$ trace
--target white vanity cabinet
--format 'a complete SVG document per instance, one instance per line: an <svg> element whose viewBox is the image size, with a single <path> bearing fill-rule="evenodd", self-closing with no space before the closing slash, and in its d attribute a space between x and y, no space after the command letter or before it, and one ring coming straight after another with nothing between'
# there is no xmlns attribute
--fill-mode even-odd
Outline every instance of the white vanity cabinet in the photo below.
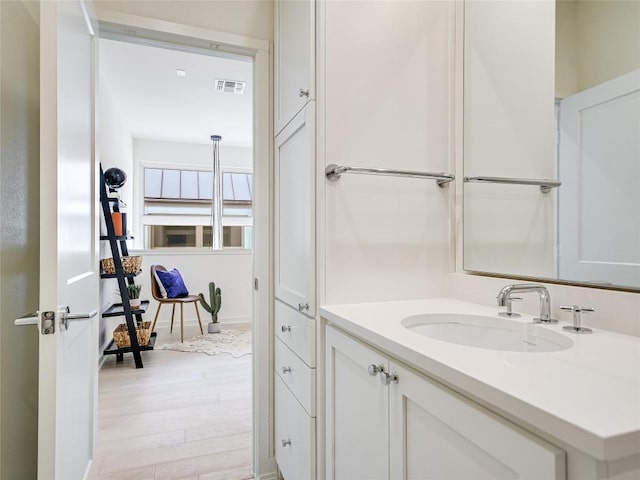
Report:
<svg viewBox="0 0 640 480"><path fill-rule="evenodd" d="M275 163L274 167L275 187L275 292L276 298L309 316L314 317L316 312L315 275L315 102L309 102L275 138Z"/></svg>
<svg viewBox="0 0 640 480"><path fill-rule="evenodd" d="M501 478L566 479L565 452L423 375L417 373L329 325L326 330L326 383L327 387L326 446L326 467L327 479L398 479L409 478L432 479L496 479Z"/></svg>
<svg viewBox="0 0 640 480"><path fill-rule="evenodd" d="M275 131L279 133L309 101L315 98L315 0L282 0L275 3Z"/></svg>

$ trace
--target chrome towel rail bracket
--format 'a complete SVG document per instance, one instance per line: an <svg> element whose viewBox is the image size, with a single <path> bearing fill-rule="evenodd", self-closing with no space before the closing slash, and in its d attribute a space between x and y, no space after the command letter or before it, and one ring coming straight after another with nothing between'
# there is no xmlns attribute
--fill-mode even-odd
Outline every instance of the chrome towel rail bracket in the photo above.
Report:
<svg viewBox="0 0 640 480"><path fill-rule="evenodd" d="M497 183L502 184L525 185L530 185L539 186L542 192L546 193L550 192L552 188L556 188L561 186L561 182L557 180L545 179L531 179L519 178L499 177L477 176L472 176L468 177L464 177L464 183Z"/></svg>

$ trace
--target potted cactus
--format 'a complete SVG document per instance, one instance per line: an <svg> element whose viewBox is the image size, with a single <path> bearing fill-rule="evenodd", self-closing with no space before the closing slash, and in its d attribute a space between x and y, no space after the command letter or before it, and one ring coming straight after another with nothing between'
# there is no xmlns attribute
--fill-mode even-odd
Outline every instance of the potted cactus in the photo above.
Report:
<svg viewBox="0 0 640 480"><path fill-rule="evenodd" d="M218 322L218 313L221 307L221 289L216 287L214 282L209 282L209 288L210 304L207 303L202 293L199 294L200 303L206 311L210 313L211 317L211 323L208 324L208 333L220 333L221 328Z"/></svg>
<svg viewBox="0 0 640 480"><path fill-rule="evenodd" d="M140 309L140 293L142 286L138 284L127 284L127 292L131 309Z"/></svg>

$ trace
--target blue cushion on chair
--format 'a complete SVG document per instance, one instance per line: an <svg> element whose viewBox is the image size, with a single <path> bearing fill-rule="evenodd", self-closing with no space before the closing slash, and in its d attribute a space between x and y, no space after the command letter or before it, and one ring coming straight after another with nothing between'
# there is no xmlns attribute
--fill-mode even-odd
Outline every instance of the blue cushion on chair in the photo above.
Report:
<svg viewBox="0 0 640 480"><path fill-rule="evenodd" d="M178 298L188 296L189 293L185 285L180 273L176 268L171 271L165 271L157 270L158 277L165 288L167 292L167 298Z"/></svg>

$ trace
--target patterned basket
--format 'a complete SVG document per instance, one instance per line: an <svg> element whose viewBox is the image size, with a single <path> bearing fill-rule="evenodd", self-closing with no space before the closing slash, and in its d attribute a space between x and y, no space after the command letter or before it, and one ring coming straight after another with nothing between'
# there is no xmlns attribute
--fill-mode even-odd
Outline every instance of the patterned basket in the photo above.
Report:
<svg viewBox="0 0 640 480"><path fill-rule="evenodd" d="M119 348L126 348L131 347L131 343L128 331L127 324L124 323L117 326L113 333L113 337L116 344ZM136 328L138 343L141 346L146 346L149 342L151 331L151 321L146 321Z"/></svg>
<svg viewBox="0 0 640 480"><path fill-rule="evenodd" d="M142 256L123 256L122 261L123 269L125 273L137 273L141 271L142 261ZM115 264L113 258L106 258L101 260L101 267L104 274L115 274Z"/></svg>

